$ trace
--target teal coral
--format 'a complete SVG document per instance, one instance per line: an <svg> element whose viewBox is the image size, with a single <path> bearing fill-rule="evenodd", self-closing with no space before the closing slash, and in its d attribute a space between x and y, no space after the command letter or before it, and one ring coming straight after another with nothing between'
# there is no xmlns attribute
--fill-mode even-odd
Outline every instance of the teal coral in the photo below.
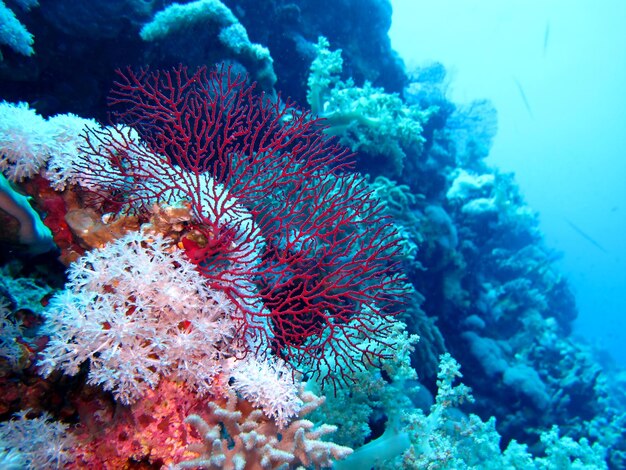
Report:
<svg viewBox="0 0 626 470"><path fill-rule="evenodd" d="M12 10L6 6L5 2L0 0L0 45L5 45L17 53L26 56L30 56L34 54L33 43L34 45L34 37L20 21ZM19 0L18 4L26 11L37 4L37 0ZM0 52L0 60L2 60L2 55Z"/></svg>
<svg viewBox="0 0 626 470"><path fill-rule="evenodd" d="M597 443L592 445L584 438L577 442L567 436L559 437L558 427L554 426L548 431L542 434L541 439L546 448L546 456L533 458L527 451L527 447L512 440L504 451L500 450L500 437L495 427L495 417L483 422L478 416L471 414L467 416L458 409L464 404L473 401L470 389L462 384L455 384L456 380L462 377L459 364L448 354L444 354L441 359L437 384L439 389L436 400L427 416L419 410L407 416L407 429L411 437L411 448L400 458L385 464L380 468L424 468L453 469L457 470L478 468L485 469L500 469L504 468L517 469L601 469L606 468L604 447Z"/></svg>
<svg viewBox="0 0 626 470"><path fill-rule="evenodd" d="M384 376L378 368L370 366L356 374L353 383L344 384L336 389L334 394L327 396L325 404L312 414L312 420L337 425L338 429L334 437L334 442L354 448L363 446L372 433L370 423L382 409L388 417L399 416L403 410L411 407L411 403L407 395L407 387L417 379L415 371L410 364L410 355L419 343L419 336L406 333L404 324L396 322L389 338L388 350L394 353L393 356L383 361L380 368L384 371ZM320 385L310 380L306 388L318 393ZM342 466L350 465L348 460Z"/></svg>
<svg viewBox="0 0 626 470"><path fill-rule="evenodd" d="M238 22L236 18L227 6L218 0L200 0L194 2L183 4L174 3L163 10L157 13L151 21L143 26L140 32L141 38L146 41L152 41L164 38L170 35L184 30L197 23L204 23L208 26L212 23L216 23L220 28L227 27Z"/></svg>
<svg viewBox="0 0 626 470"><path fill-rule="evenodd" d="M152 20L141 27L140 36L144 41L163 41L175 36L192 32L199 28L203 34L210 32L236 58L251 69L251 74L259 83L264 90L271 91L277 79L273 66L273 61L269 50L260 44L252 43L245 28L229 8L219 0L197 0L192 2L184 4L175 3L156 13Z"/></svg>
<svg viewBox="0 0 626 470"><path fill-rule="evenodd" d="M416 106L406 105L398 94L390 94L368 82L364 83L363 87L357 87L351 78L343 82L340 78L342 66L341 50L330 52L327 38L320 37L317 46L317 56L312 63L308 84L307 98L313 114L323 118L328 126L327 133L340 136L340 141L355 151L364 151L388 160L394 175L402 173L407 148L418 152L425 140L422 134L424 125L433 110L423 110Z"/></svg>

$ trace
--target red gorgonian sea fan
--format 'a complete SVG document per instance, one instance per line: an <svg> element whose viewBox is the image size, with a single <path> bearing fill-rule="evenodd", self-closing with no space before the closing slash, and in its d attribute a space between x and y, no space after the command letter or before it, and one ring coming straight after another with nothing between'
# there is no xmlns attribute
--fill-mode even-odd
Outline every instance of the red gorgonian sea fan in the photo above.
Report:
<svg viewBox="0 0 626 470"><path fill-rule="evenodd" d="M155 203L170 204L185 200L194 216L193 235L183 238L184 248L213 288L223 290L236 305L243 351L259 354L269 351L283 358L302 371L321 376L322 382L349 379L355 371L389 353L384 351L394 312L405 285L398 271L399 238L363 177L350 171L350 155L322 132L322 124L289 104L256 95L243 76L231 74L228 68L209 72L204 67L192 72L182 66L168 72L121 71L109 98L116 126L89 130L79 167L81 185L92 190L101 203L145 215Z"/></svg>

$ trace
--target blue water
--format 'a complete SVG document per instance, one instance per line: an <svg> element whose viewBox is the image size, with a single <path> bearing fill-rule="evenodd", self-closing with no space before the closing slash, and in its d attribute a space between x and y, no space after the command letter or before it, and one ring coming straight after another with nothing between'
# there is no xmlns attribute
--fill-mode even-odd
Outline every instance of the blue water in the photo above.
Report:
<svg viewBox="0 0 626 470"><path fill-rule="evenodd" d="M576 332L590 342L607 349L620 364L626 365L626 216L626 49L626 2L610 0L599 3L562 1L503 2L498 0L449 0L438 2L414 0L393 0L394 15L390 34L393 48L398 51L409 67L431 61L441 61L449 71L449 95L459 103L487 97L498 109L498 134L487 162L504 171L513 171L528 203L540 213L541 228L550 247L562 252L561 269L568 278L575 294L579 311Z"/></svg>

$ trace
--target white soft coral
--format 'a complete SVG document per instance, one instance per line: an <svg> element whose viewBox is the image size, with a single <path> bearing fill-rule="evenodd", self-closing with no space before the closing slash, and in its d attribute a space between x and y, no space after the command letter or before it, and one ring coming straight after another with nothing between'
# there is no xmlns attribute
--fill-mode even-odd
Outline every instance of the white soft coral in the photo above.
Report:
<svg viewBox="0 0 626 470"><path fill-rule="evenodd" d="M270 358L260 359L249 355L244 360L232 362L231 376L234 380L232 385L233 389L250 402L256 407L261 408L266 416L274 419L280 428L286 427L292 419L300 413L304 402L299 397L301 383L294 381L294 370L278 358Z"/></svg>
<svg viewBox="0 0 626 470"><path fill-rule="evenodd" d="M80 154L86 128L99 129L98 125L94 120L82 118L72 114L60 114L46 120L26 103L18 103L0 102L0 169L10 181L17 182L35 175L46 169L46 175L55 189L62 189L76 177L75 162Z"/></svg>
<svg viewBox="0 0 626 470"><path fill-rule="evenodd" d="M147 389L155 387L162 375L182 380L200 393L210 392L215 377L221 370L222 359L232 353L230 349L235 332L235 326L231 319L232 306L222 293L208 287L206 281L176 247L159 235L148 236L142 233L131 233L99 250L91 251L70 266L67 289L53 298L46 313L46 330L51 338L40 362L43 375L49 375L55 368L71 375L76 374L81 363L90 360L89 382L112 391L116 399L126 404L136 401Z"/></svg>
<svg viewBox="0 0 626 470"><path fill-rule="evenodd" d="M72 114L60 114L49 118L46 124L50 134L54 136L51 146L50 158L48 162L45 174L46 178L50 181L54 189L59 190L65 189L68 183L74 183L76 176L75 162L79 159L81 152L81 146L84 140L84 135L87 129L101 129L95 120L82 118Z"/></svg>
<svg viewBox="0 0 626 470"><path fill-rule="evenodd" d="M45 119L29 108L27 103L14 104L6 102L0 102L0 168L10 181L20 181L37 173L45 164L49 158L51 137Z"/></svg>

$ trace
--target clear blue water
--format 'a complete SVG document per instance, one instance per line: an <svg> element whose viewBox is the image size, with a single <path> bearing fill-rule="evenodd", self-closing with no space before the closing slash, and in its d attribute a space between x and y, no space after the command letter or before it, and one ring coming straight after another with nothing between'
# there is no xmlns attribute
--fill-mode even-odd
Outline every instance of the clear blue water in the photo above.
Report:
<svg viewBox="0 0 626 470"><path fill-rule="evenodd" d="M390 35L393 45L409 67L431 61L441 61L449 71L449 93L454 101L463 102L484 98L491 100L498 110L499 128L488 162L504 171L513 172L529 204L540 213L541 227L548 245L562 253L561 268L576 295L579 311L576 332L587 340L607 349L620 364L626 365L626 134L626 33L626 2L609 0L600 3L561 1L503 2L499 0L448 0L437 2L417 0L392 0L394 15Z"/></svg>

